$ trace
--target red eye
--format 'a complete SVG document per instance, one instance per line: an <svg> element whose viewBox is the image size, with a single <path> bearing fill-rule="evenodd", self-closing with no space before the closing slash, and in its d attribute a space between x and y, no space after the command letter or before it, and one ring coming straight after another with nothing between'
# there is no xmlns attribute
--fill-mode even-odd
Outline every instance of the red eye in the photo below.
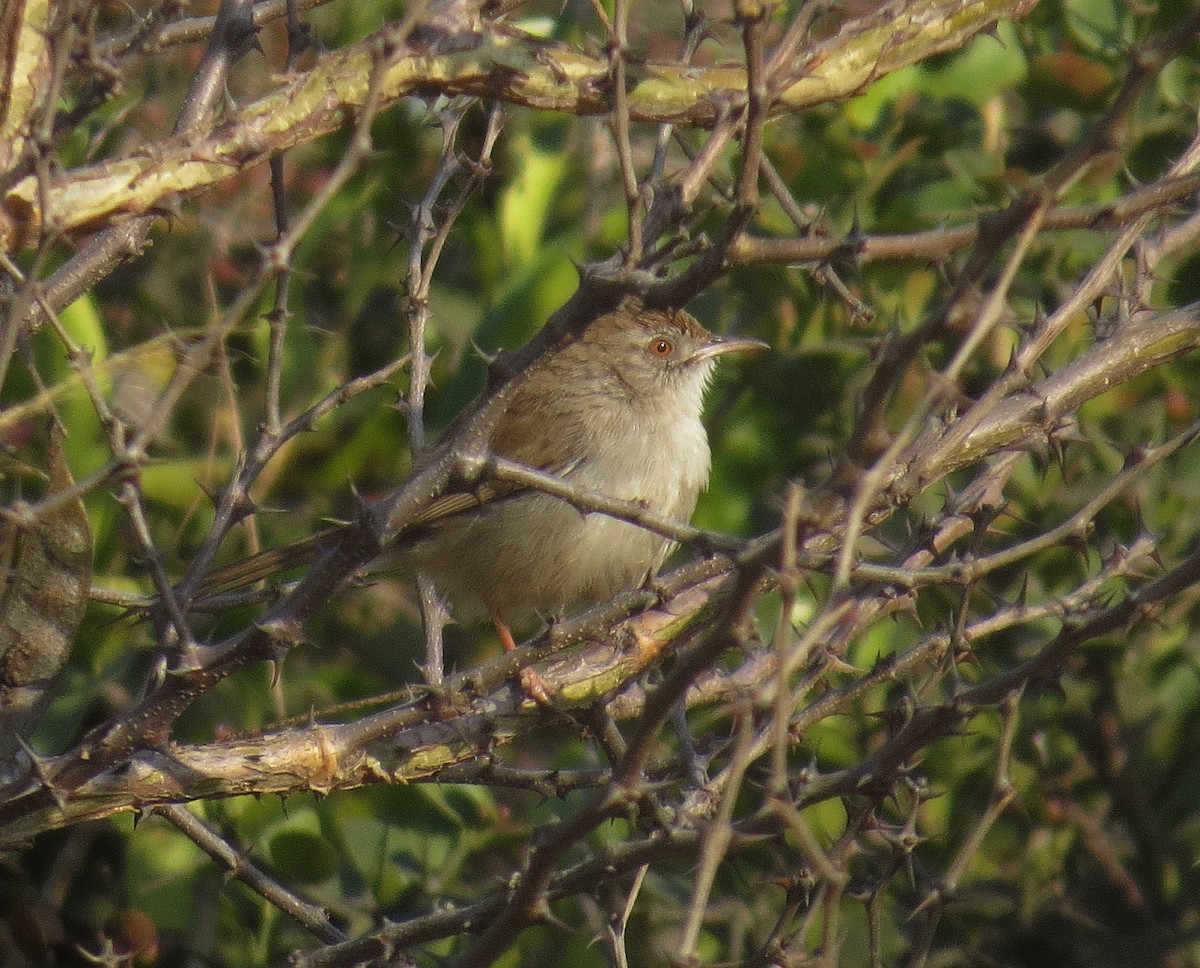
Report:
<svg viewBox="0 0 1200 968"><path fill-rule="evenodd" d="M670 356L674 349L674 345L669 339L662 337L657 337L651 341L648 347L648 351L653 355L660 358L666 358Z"/></svg>

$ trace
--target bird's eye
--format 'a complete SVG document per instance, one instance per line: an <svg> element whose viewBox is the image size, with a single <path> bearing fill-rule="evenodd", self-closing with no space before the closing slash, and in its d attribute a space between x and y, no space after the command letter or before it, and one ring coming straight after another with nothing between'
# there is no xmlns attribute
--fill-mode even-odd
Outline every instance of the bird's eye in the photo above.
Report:
<svg viewBox="0 0 1200 968"><path fill-rule="evenodd" d="M668 339L664 337L655 337L649 344L648 349L652 356L665 359L671 355L674 349L673 343Z"/></svg>

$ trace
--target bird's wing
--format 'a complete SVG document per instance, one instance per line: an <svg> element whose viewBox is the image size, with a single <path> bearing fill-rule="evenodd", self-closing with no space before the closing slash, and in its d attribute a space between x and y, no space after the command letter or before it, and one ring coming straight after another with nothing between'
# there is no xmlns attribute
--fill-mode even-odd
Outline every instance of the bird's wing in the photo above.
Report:
<svg viewBox="0 0 1200 968"><path fill-rule="evenodd" d="M561 413L548 414L539 408L522 405L522 401L531 396L541 396L535 393L524 393L512 401L500 418L492 434L490 452L531 469L559 477L569 477L582 461L577 457L557 456L584 453L582 424ZM525 485L486 477L468 488L449 491L433 501L403 530L405 535L420 531L457 514L473 512L484 506L531 491ZM525 390L530 390L528 384L554 378L552 373L537 372L530 375ZM546 428L548 424L553 424L557 431L554 439L548 442Z"/></svg>
<svg viewBox="0 0 1200 968"><path fill-rule="evenodd" d="M514 400L505 410L492 434L491 452L540 472L568 478L582 461L577 457L563 458L555 455L576 455L587 451L583 423L563 413L548 414L537 407L522 406L520 400ZM335 526L289 544L263 551L211 572L200 585L197 597L207 597L238 589L310 563L342 528ZM449 491L436 498L403 529L400 540L418 535L460 514L471 513L483 507L531 491L523 485L495 479L484 479L470 487ZM552 381L558 378L552 370L544 370L529 376L532 381ZM546 426L552 422L557 432L553 440L547 441ZM523 395L541 399L554 397L554 393L538 393Z"/></svg>

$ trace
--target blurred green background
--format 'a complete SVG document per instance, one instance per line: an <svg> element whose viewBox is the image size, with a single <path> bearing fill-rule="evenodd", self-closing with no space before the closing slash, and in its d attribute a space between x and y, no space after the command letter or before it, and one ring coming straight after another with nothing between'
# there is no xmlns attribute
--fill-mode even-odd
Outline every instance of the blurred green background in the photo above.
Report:
<svg viewBox="0 0 1200 968"><path fill-rule="evenodd" d="M1129 633L1090 644L1073 658L1061 689L1025 697L1012 757L1017 799L976 850L934 946L937 965L1072 966L1198 964L1200 733L1195 602L1189 597ZM1190 3L1042 2L1027 19L874 84L862 96L771 122L765 150L820 232L904 233L967 221L1007 200L1069 151L1104 111L1127 69L1130 45L1180 22ZM774 352L723 367L707 406L715 469L694 521L717 531L751 536L775 525L788 481L822 482L846 448L873 351L888 330L910 331L945 297L955 266L913 261L857 265L848 259L834 266L874 316L858 314L802 267L770 266L731 273L689 307L708 327L766 338ZM486 354L524 343L576 287L576 264L612 254L626 231L613 148L601 122L510 108L485 187L470 199L450 236L433 284L428 349L435 357L426 419L440 429L480 390ZM420 785L272 801L234 800L196 805L198 813L290 884L318 900L351 933L488 894L518 866L531 829L579 804L483 787ZM295 257L282 393L292 416L349 378L375 370L408 349L400 292L408 256L403 230L438 163L442 135L426 104L411 100L381 114L370 161L321 213ZM147 914L156 929L160 964L272 964L313 941L275 908L222 874L170 826L124 819L45 835L19 859L5 858L0 894L14 923L37 919L65 850L80 852L88 875L59 884L65 935L86 941L131 910ZM190 202L156 229L150 253L114 273L62 315L69 332L89 350L115 408L135 420L175 371L178 341L206 329L246 281L274 230L267 170L257 168ZM210 691L187 712L175 739L194 742L415 682L424 647L410 591L386 576L331 601L287 660L277 689L270 669L254 665ZM221 366L197 375L139 478L156 544L173 576L181 575L213 521L211 501L264 416L269 294L229 340ZM222 550L223 561L308 534L324 519L352 513L351 487L371 499L410 471L402 377L345 405L284 448L257 484L256 537L240 526ZM1131 445L1164 439L1197 418L1200 371L1188 357L1087 404L1063 462L1029 456L1005 493L1011 504L983 549L1037 534L1066 518L1120 467ZM1198 456L1193 446L1163 464L1099 517L1084 549L1058 549L990 580L979 599L1046 601L1073 589L1098 567L1100 552L1149 530L1169 562L1197 542ZM1067 205L1116 199L1134 182L1155 180L1195 136L1200 76L1195 41L1148 84L1112 157L1099 159L1069 191ZM151 630L93 606L37 747L59 752L94 723L129 705L150 661ZM921 806L916 862L926 875L949 864L990 798L998 717L979 715L964 735L931 745L919 770L938 796ZM199 53L185 47L126 64L123 92L70 131L59 153L67 169L159 136ZM722 869L700 956L718 964L747 959L793 871L784 855L748 850ZM1046 233L1024 265L1009 304L1020 320L1056 306L1109 242L1105 232ZM69 430L68 459L80 479L111 456L92 407L53 333L39 331L28 356ZM605 895L555 907L570 933L549 925L525 931L503 964L604 966ZM689 896L690 863L656 865L628 931L638 964L664 964ZM859 716L829 718L805 735L806 754L825 768L859 761L880 739L878 713L920 683L901 683L863 699ZM151 591L122 512L105 488L89 494L98 586ZM847 659L863 668L951 621L960 603L932 592L920 602L920 620L876 625ZM26 370L5 385L0 434L14 456L41 465L37 383ZM313 37L327 50L346 45L404 13L402 4L358 1L313 10ZM346 133L288 152L284 165L289 205L303 208L346 150ZM902 964L915 930L916 882L900 872L881 901L883 964ZM582 46L598 33L588 4L523 6L516 22ZM650 59L673 56L680 28L676 6L635 4L632 47ZM1192 243L1160 267L1150 298L1160 308L1200 298L1200 249ZM594 765L595 750L552 728L507 753L515 764ZM262 49L239 64L229 87L236 100L258 91L284 60L280 23L262 31ZM1039 641L1029 627L989 640L962 674L982 680L1022 660ZM975 395L1004 371L1017 336L1002 328L972 363L962 389ZM844 900L842 965L869 965L863 903ZM450 663L464 668L497 648L490 629L451 627ZM1082 315L1045 358L1055 368L1093 340L1092 321ZM938 487L887 525L897 543L947 497ZM736 34L716 13L701 62L737 55ZM843 806L829 802L805 814L822 837L835 838L847 820ZM752 226L759 235L792 234L784 212L768 200ZM916 377L892 401L889 420L898 427L925 389ZM467 113L458 148L476 153L486 117L481 107ZM213 639L248 620L252 612L221 615L202 631ZM128 12L115 2L99 12L99 30L128 22ZM720 207L699 216L696 231L720 225ZM779 601L768 596L759 616L768 631ZM654 135L650 127L634 131L641 151ZM595 835L622 839L618 822ZM815 575L808 603L826 586Z"/></svg>

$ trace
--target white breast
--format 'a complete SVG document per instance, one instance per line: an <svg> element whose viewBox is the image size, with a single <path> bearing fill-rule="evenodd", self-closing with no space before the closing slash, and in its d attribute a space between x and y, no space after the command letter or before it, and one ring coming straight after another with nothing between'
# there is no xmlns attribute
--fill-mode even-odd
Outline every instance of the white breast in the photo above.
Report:
<svg viewBox="0 0 1200 968"><path fill-rule="evenodd" d="M583 513L555 497L531 492L493 504L445 525L435 542L425 542L416 550L417 564L456 600L464 595L481 600L488 612L518 626L536 617L549 618L605 601L624 590L638 586L661 565L674 546L669 540L630 523L599 513ZM591 433L586 455L564 476L572 483L616 498L638 502L656 513L687 522L710 473L710 453L706 433L699 416L704 380L700 374L692 393L673 396L678 405L672 412L650 411L633 406L612 411L610 427L590 421Z"/></svg>

